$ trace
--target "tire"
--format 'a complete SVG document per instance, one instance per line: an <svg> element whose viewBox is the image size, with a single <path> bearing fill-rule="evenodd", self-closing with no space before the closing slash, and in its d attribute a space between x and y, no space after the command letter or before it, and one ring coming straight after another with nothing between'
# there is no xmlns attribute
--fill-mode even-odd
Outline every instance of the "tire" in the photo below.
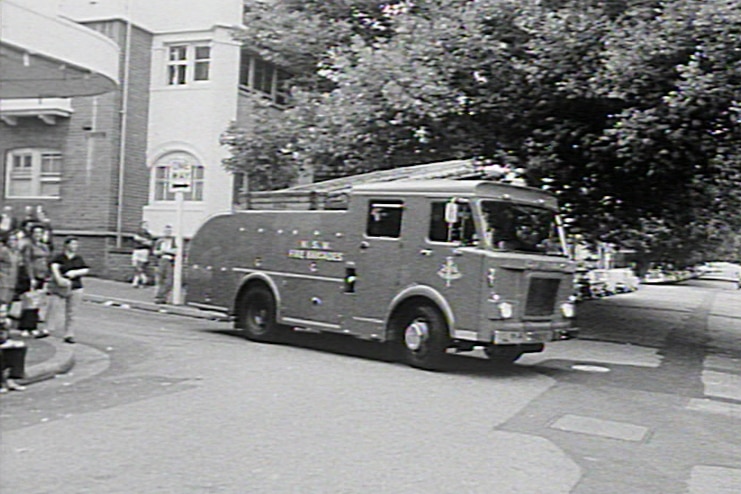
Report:
<svg viewBox="0 0 741 494"><path fill-rule="evenodd" d="M419 305L407 310L398 318L394 328L396 342L400 347L402 361L413 367L428 370L441 370L446 356L446 349L450 343L447 324L439 310L429 305Z"/></svg>
<svg viewBox="0 0 741 494"><path fill-rule="evenodd" d="M273 294L265 287L259 286L249 289L244 298L242 304L242 309L239 320L239 327L244 333L247 338L254 341L267 342L278 341L280 329L276 321L276 303Z"/></svg>
<svg viewBox="0 0 741 494"><path fill-rule="evenodd" d="M524 353L517 345L509 346L496 346L492 345L485 348L484 350L491 363L498 366L503 366L512 365Z"/></svg>

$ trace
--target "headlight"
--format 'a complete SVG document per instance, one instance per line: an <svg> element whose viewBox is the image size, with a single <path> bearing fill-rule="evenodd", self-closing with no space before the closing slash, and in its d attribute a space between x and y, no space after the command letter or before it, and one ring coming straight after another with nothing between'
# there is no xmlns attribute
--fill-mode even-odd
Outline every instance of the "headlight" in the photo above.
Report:
<svg viewBox="0 0 741 494"><path fill-rule="evenodd" d="M508 319L512 317L513 315L513 305L507 302L502 302L498 304L500 315L503 319Z"/></svg>
<svg viewBox="0 0 741 494"><path fill-rule="evenodd" d="M566 318L571 318L575 317L576 309L575 311L575 306L574 304L570 302L566 302L566 303L561 304L561 309L562 315Z"/></svg>

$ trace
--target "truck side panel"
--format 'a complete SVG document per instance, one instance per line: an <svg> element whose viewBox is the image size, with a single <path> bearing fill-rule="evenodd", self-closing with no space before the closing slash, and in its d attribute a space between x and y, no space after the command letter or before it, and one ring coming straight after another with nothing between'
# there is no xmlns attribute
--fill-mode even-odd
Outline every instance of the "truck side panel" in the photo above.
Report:
<svg viewBox="0 0 741 494"><path fill-rule="evenodd" d="M346 211L250 211L217 216L205 223L192 239L189 251L188 290L187 303L217 307L228 310L236 309L237 297L244 279L254 273L262 273L272 279L279 291L276 295L279 302L278 310L279 322L300 326L302 321L314 321L327 325L322 329L339 330L338 317L341 308L345 270L345 251Z"/></svg>

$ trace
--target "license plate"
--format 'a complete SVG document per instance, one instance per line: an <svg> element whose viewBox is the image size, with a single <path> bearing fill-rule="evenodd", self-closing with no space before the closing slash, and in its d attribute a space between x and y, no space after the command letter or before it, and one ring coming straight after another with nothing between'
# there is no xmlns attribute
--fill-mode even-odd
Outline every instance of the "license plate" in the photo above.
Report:
<svg viewBox="0 0 741 494"><path fill-rule="evenodd" d="M549 330L545 331L495 331L494 344L511 344L534 343L542 343L554 340L553 339L553 332Z"/></svg>

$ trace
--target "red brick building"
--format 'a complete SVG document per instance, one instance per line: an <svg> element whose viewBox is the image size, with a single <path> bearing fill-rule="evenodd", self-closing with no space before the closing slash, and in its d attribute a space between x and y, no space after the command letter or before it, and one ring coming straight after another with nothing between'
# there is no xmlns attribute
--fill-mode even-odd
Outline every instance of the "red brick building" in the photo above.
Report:
<svg viewBox="0 0 741 494"><path fill-rule="evenodd" d="M148 197L149 171L146 165L146 149L151 49L151 34L135 26L130 27L131 41L127 43L128 24L121 19L86 24L86 28L96 31L114 41L119 47L119 81L126 81L113 91L98 95L67 98L7 99L0 102L0 154L3 166L0 175L1 202L12 206L19 216L26 206L42 206L52 223L56 237L72 234L82 237L83 256L92 264L93 272L102 276L109 276L122 269L128 269L128 233L136 230Z"/></svg>

